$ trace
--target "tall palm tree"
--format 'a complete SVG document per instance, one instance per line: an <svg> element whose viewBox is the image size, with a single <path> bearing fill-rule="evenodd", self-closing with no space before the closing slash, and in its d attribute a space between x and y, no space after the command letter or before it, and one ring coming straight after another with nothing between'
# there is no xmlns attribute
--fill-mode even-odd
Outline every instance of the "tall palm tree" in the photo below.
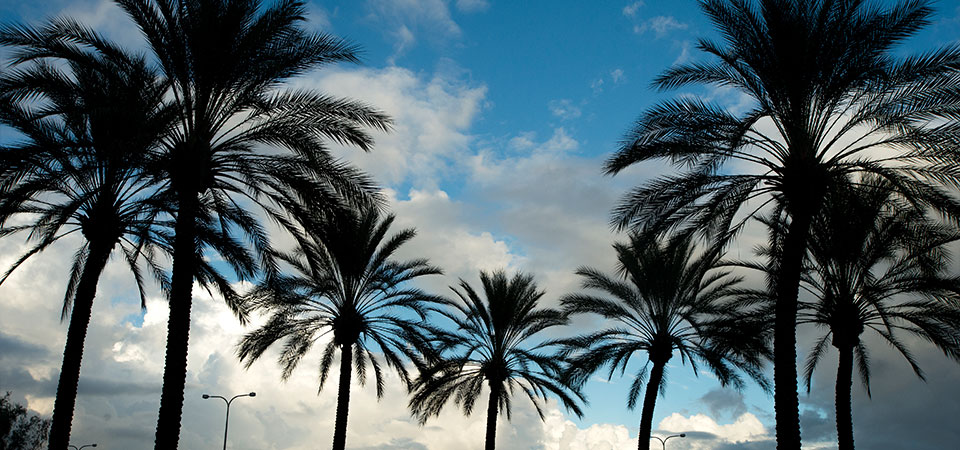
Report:
<svg viewBox="0 0 960 450"><path fill-rule="evenodd" d="M610 322L606 328L568 339L564 342L571 357L568 375L575 385L581 386L597 371L609 365L608 379L616 372L624 373L633 357L639 352L646 361L636 374L627 397L627 406L633 410L642 389L644 390L638 445L639 450L649 449L653 415L658 392L664 392L666 366L676 352L684 363L689 362L695 374L701 361L723 384L742 387L743 381L736 371L738 365L766 386L759 371L766 349L762 341L739 326L726 300L741 279L719 269L719 251L706 251L697 257L689 236L676 237L662 242L633 232L628 244L614 244L618 257L618 276L612 277L595 269L583 267L576 271L583 278L582 287L600 292L569 294L561 298L564 309L571 314L596 314Z"/></svg>
<svg viewBox="0 0 960 450"><path fill-rule="evenodd" d="M453 352L422 369L409 403L412 413L424 424L429 417L438 415L451 396L466 415L470 415L485 383L489 391L486 422L485 450L495 449L497 416L504 411L509 421L511 413L511 396L518 388L530 399L542 420L543 416L541 403L546 401L548 393L556 395L566 408L580 416L582 412L577 402L584 402L582 394L565 382L561 375L563 368L562 360L556 353L546 351L557 347L552 340L533 341L537 334L566 324L569 320L561 310L538 307L544 292L538 289L532 276L519 273L509 279L504 271L496 271L491 274L480 271L483 298L464 280L460 279L459 288L451 287L460 301L448 301L440 313L454 322L455 329L440 336L446 352Z"/></svg>
<svg viewBox="0 0 960 450"><path fill-rule="evenodd" d="M153 261L154 247L162 244L158 220L162 205L153 196L153 187L140 170L148 149L156 143L172 117L163 102L165 87L142 58L130 56L84 27L65 19L41 27L11 26L0 29L0 43L14 48L15 68L0 78L0 123L21 132L21 142L0 151L0 237L23 231L36 243L3 275L0 284L27 259L66 237L79 234L83 240L75 255L64 299L61 319L70 319L54 407L49 448L65 450L69 441L85 339L99 278L115 248L120 248L140 290L141 302L145 306L142 278L138 260L146 261L155 275L160 271Z"/></svg>
<svg viewBox="0 0 960 450"><path fill-rule="evenodd" d="M373 146L367 128L386 130L390 120L383 114L357 102L335 98L314 91L282 89L282 82L330 63L357 61L353 45L329 35L307 33L303 28L305 6L300 0L284 0L267 4L260 0L116 0L140 28L170 85L178 114L177 126L158 158L157 175L168 182L167 188L177 207L174 242L167 344L163 384L155 444L157 450L177 449L186 373L192 286L201 252L195 241L198 219L206 217L212 223L222 222L224 230L239 229L259 253L261 265L273 264L265 258L269 244L262 228L241 202L257 204L277 220L287 221L278 207L299 197L315 199L319 206L343 197L357 204L372 201L374 184L354 169L334 159L326 149L326 139L368 150ZM263 151L265 145L280 151Z"/></svg>
<svg viewBox="0 0 960 450"><path fill-rule="evenodd" d="M606 162L607 173L614 174L637 162L665 158L686 169L681 174L661 177L629 192L614 211L613 223L622 228L627 226L665 230L681 226L708 234L735 235L754 213L776 202L790 219L775 285L777 301L774 346L775 413L778 449L800 449L796 356L796 312L799 281L812 218L820 211L823 196L846 174L864 172L883 176L908 201L939 209L955 222L960 215L960 206L943 186L957 183L959 177L953 169L958 159L955 112L960 104L956 74L960 55L960 48L953 46L906 58L894 56L896 45L927 25L933 12L926 1L903 1L886 8L863 0L700 0L701 7L719 30L722 42L701 40L697 46L715 60L672 66L654 81L658 89L669 89L699 84L732 88L754 101L748 111L736 112L690 97L662 102L644 113L629 133L622 147Z"/></svg>
<svg viewBox="0 0 960 450"><path fill-rule="evenodd" d="M288 378L301 360L318 341L323 347L320 362L320 387L321 391L337 352L340 358L339 379L333 450L345 449L351 378L351 370L355 370L361 384L365 383L368 364L373 368L378 398L383 395L385 383L380 361L396 371L407 387L411 382L404 358L422 367L423 354L430 355L429 326L424 325L431 304L439 299L406 284L422 276L442 273L423 259L398 261L393 258L397 250L415 236L414 229L405 229L393 235L386 235L395 218L391 214L383 219L373 207L360 211L346 211L323 218L307 221L296 252L279 255L278 259L294 268L295 275L273 274L248 295L252 307L268 313L270 317L263 326L245 335L238 347L239 357L248 367L276 342L284 342L278 361L282 368L282 379Z"/></svg>
<svg viewBox="0 0 960 450"><path fill-rule="evenodd" d="M826 210L813 222L810 246L810 267L803 284L815 297L814 301L800 303L799 324L813 324L824 331L807 358L803 375L809 392L814 371L830 345L837 349L839 358L836 380L836 420L840 450L854 449L851 396L851 389L854 361L869 396L870 358L862 334L872 330L905 357L916 374L922 379L923 373L900 335L907 334L934 344L952 359L960 361L960 276L945 274L950 261L943 245L960 238L957 234L933 222L920 211L892 198L889 183L872 180L858 187L834 193L828 197Z"/></svg>

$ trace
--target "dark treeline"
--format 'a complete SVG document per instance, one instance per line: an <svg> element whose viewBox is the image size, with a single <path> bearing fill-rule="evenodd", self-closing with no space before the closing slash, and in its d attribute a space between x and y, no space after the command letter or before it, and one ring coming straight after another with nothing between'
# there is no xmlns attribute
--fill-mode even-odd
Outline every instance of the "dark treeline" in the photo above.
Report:
<svg viewBox="0 0 960 450"><path fill-rule="evenodd" d="M70 235L82 236L66 284L61 318L69 322L49 437L50 450L66 450L69 443L85 340L100 277L112 255L123 257L144 299L146 278L155 278L171 305L155 449L176 449L179 443L194 283L216 291L242 324L254 313L267 318L237 343L237 357L248 367L276 346L284 380L317 345L321 389L336 362L338 398L332 448L345 449L352 377L384 394L386 369L396 373L408 391L410 414L424 424L452 401L467 415L486 400L485 448L495 448L498 417L511 414L512 398L522 392L540 413L551 396L579 417L584 411L583 385L597 372L611 378L642 362L625 397L628 407L642 406L637 448L649 449L654 411L671 360L714 374L722 385L741 388L751 381L774 393L777 449L800 450L796 327L810 323L823 331L807 354L802 374L807 386L830 345L840 353L835 389L839 448L854 449L851 391L854 366L869 389L869 354L861 335L873 330L903 355L918 376L924 377L902 336L920 337L960 361L960 278L949 272L949 246L960 239L960 133L960 47L937 48L917 56L897 57L898 44L930 23L933 12L927 1L899 2L886 8L855 0L700 0L700 6L720 32L720 40L698 42L708 61L670 67L654 81L659 90L701 85L735 88L754 102L742 113L686 96L661 102L644 111L603 170L612 175L644 161L666 159L678 168L627 193L613 211L611 224L627 238L616 245L617 271L609 274L586 266L576 270L583 291L561 296L559 307L550 308L532 274L481 271L479 289L462 279L445 295L423 291L415 282L443 274L426 259L397 260L398 249L415 237L415 229L390 230L394 221L374 180L329 152L332 143L374 152L373 131L390 132L391 118L371 105L309 89L291 89L287 81L331 64L358 62L356 45L331 35L305 31L305 4L296 0L115 0L143 34L148 54L132 54L81 23L65 17L37 25L7 24L0 28L0 44L10 51L12 65L0 74L0 125L16 130L19 138L0 147L0 237L26 233L31 244L0 282L28 259ZM753 260L731 262L724 257L747 227L766 231L769 240ZM267 224L293 238L293 248L275 248ZM595 329L573 331L569 324L582 315L602 319ZM743 282L750 270L762 273L768 282L759 288ZM234 290L235 279L253 282L248 293ZM214 267L204 256L213 252L226 264ZM773 383L765 377L765 363L772 362Z"/></svg>

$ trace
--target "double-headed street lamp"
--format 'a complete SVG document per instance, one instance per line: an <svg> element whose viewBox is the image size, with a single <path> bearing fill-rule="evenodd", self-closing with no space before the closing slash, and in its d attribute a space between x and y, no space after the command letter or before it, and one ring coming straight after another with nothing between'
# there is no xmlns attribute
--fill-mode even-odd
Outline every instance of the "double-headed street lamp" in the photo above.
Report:
<svg viewBox="0 0 960 450"><path fill-rule="evenodd" d="M88 444L78 447L74 445L68 445L68 449L71 448L75 450L81 450L88 447L97 447L97 446L96 442L92 444Z"/></svg>
<svg viewBox="0 0 960 450"><path fill-rule="evenodd" d="M651 436L651 438L656 439L661 442L662 448L664 450L665 450L665 442L671 438L678 437L683 438L685 437L685 433L681 433L681 434L667 436L667 437L662 439L659 437L655 436Z"/></svg>
<svg viewBox="0 0 960 450"><path fill-rule="evenodd" d="M242 397L255 397L257 393L253 392L243 394L239 394L234 396L228 400L222 396L214 395L202 394L202 399L217 398L223 400L226 404L226 414L225 425L224 438L223 449L226 450L227 446L227 436L229 420L229 416L230 406L233 400Z"/></svg>

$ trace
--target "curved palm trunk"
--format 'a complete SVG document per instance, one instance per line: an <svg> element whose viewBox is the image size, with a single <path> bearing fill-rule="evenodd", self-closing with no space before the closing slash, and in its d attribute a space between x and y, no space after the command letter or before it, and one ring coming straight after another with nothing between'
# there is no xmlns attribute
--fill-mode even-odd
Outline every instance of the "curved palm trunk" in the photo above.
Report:
<svg viewBox="0 0 960 450"><path fill-rule="evenodd" d="M839 450L854 450L854 445L852 415L852 391L853 351L853 346L844 346L845 348L838 348L839 352L839 363L837 373L835 397L836 420Z"/></svg>
<svg viewBox="0 0 960 450"><path fill-rule="evenodd" d="M352 360L352 347L348 344L341 345L341 357L339 379L337 404L333 445L333 450L345 450L350 391Z"/></svg>
<svg viewBox="0 0 960 450"><path fill-rule="evenodd" d="M66 450L69 442L77 394L85 339L90 320L99 277L107 263L115 241L106 241L101 243L90 242L90 253L85 264L75 293L68 332L58 384L50 432L49 450Z"/></svg>
<svg viewBox="0 0 960 450"><path fill-rule="evenodd" d="M498 402L500 394L500 383L489 382L491 390L488 402L485 439L485 450L494 450L496 441L496 432L498 412Z"/></svg>
<svg viewBox="0 0 960 450"><path fill-rule="evenodd" d="M774 344L774 390L777 450L800 450L801 441L799 417L799 400L797 386L797 371L796 330L797 302L802 265L810 223L810 214L793 213L785 241L784 249L776 282L776 294Z"/></svg>
<svg viewBox="0 0 960 450"><path fill-rule="evenodd" d="M180 198L177 216L173 249L174 255L172 272L164 372L160 407L155 440L155 450L174 450L178 447L187 365L187 358L192 300L192 291L196 262L196 230L195 225L199 203L196 195L192 196L188 194Z"/></svg>
<svg viewBox="0 0 960 450"><path fill-rule="evenodd" d="M641 415L640 429L638 436L638 450L649 450L652 428L652 421L655 405L663 377L664 369L667 362L654 362L647 384L645 391Z"/></svg>

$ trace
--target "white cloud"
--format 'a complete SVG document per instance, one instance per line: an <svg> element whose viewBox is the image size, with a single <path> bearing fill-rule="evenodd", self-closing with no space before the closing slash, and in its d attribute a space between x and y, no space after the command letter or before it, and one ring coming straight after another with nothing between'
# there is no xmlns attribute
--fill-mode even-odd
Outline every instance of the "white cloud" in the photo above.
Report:
<svg viewBox="0 0 960 450"><path fill-rule="evenodd" d="M580 117L582 113L580 109L576 106L568 99L559 99L555 100L551 100L548 104L548 109L550 110L551 114L558 118L566 120L573 119Z"/></svg>
<svg viewBox="0 0 960 450"><path fill-rule="evenodd" d="M623 70L619 68L618 68L610 72L610 74L611 78L614 83L619 83L625 80L625 74Z"/></svg>
<svg viewBox="0 0 960 450"><path fill-rule="evenodd" d="M408 51L417 40L414 35L422 33L430 37L432 42L441 43L461 36L461 29L453 19L447 2L443 0L368 0L367 7L369 12L368 19L377 22L383 26L391 42L399 36L404 36L405 42L412 45L396 46L395 52L389 59L394 61ZM468 1L466 7L479 6L476 1Z"/></svg>
<svg viewBox="0 0 960 450"><path fill-rule="evenodd" d="M624 7L622 11L623 15L629 17L635 17L639 8L643 6L645 2L637 1Z"/></svg>
<svg viewBox="0 0 960 450"><path fill-rule="evenodd" d="M376 146L370 154L364 154L354 149L345 150L343 155L375 177L377 181L390 186L408 181L417 186L435 187L443 177L450 176L458 160L467 158L472 137L467 133L483 106L487 87L480 85L472 85L446 74L438 74L428 78L397 66L381 69L329 70L309 80L300 80L301 85L320 89L325 92L357 99L373 105L390 115L394 121L393 130L388 133L375 133Z"/></svg>
<svg viewBox="0 0 960 450"><path fill-rule="evenodd" d="M486 10L489 6L489 2L486 0L457 0L456 5L457 9L462 12L467 13L477 12Z"/></svg>
<svg viewBox="0 0 960 450"><path fill-rule="evenodd" d="M717 440L729 443L741 443L753 441L763 441L768 440L772 437L757 417L748 412L741 415L731 424L719 424L712 418L702 413L689 416L684 416L678 413L673 413L662 420L658 425L659 429L670 432L698 432L709 433L715 436Z"/></svg>
<svg viewBox="0 0 960 450"><path fill-rule="evenodd" d="M640 24L635 25L633 31L638 34L642 34L650 31L654 32L657 38L661 38L671 31L687 29L689 25L679 22L674 16L657 16L649 19Z"/></svg>

